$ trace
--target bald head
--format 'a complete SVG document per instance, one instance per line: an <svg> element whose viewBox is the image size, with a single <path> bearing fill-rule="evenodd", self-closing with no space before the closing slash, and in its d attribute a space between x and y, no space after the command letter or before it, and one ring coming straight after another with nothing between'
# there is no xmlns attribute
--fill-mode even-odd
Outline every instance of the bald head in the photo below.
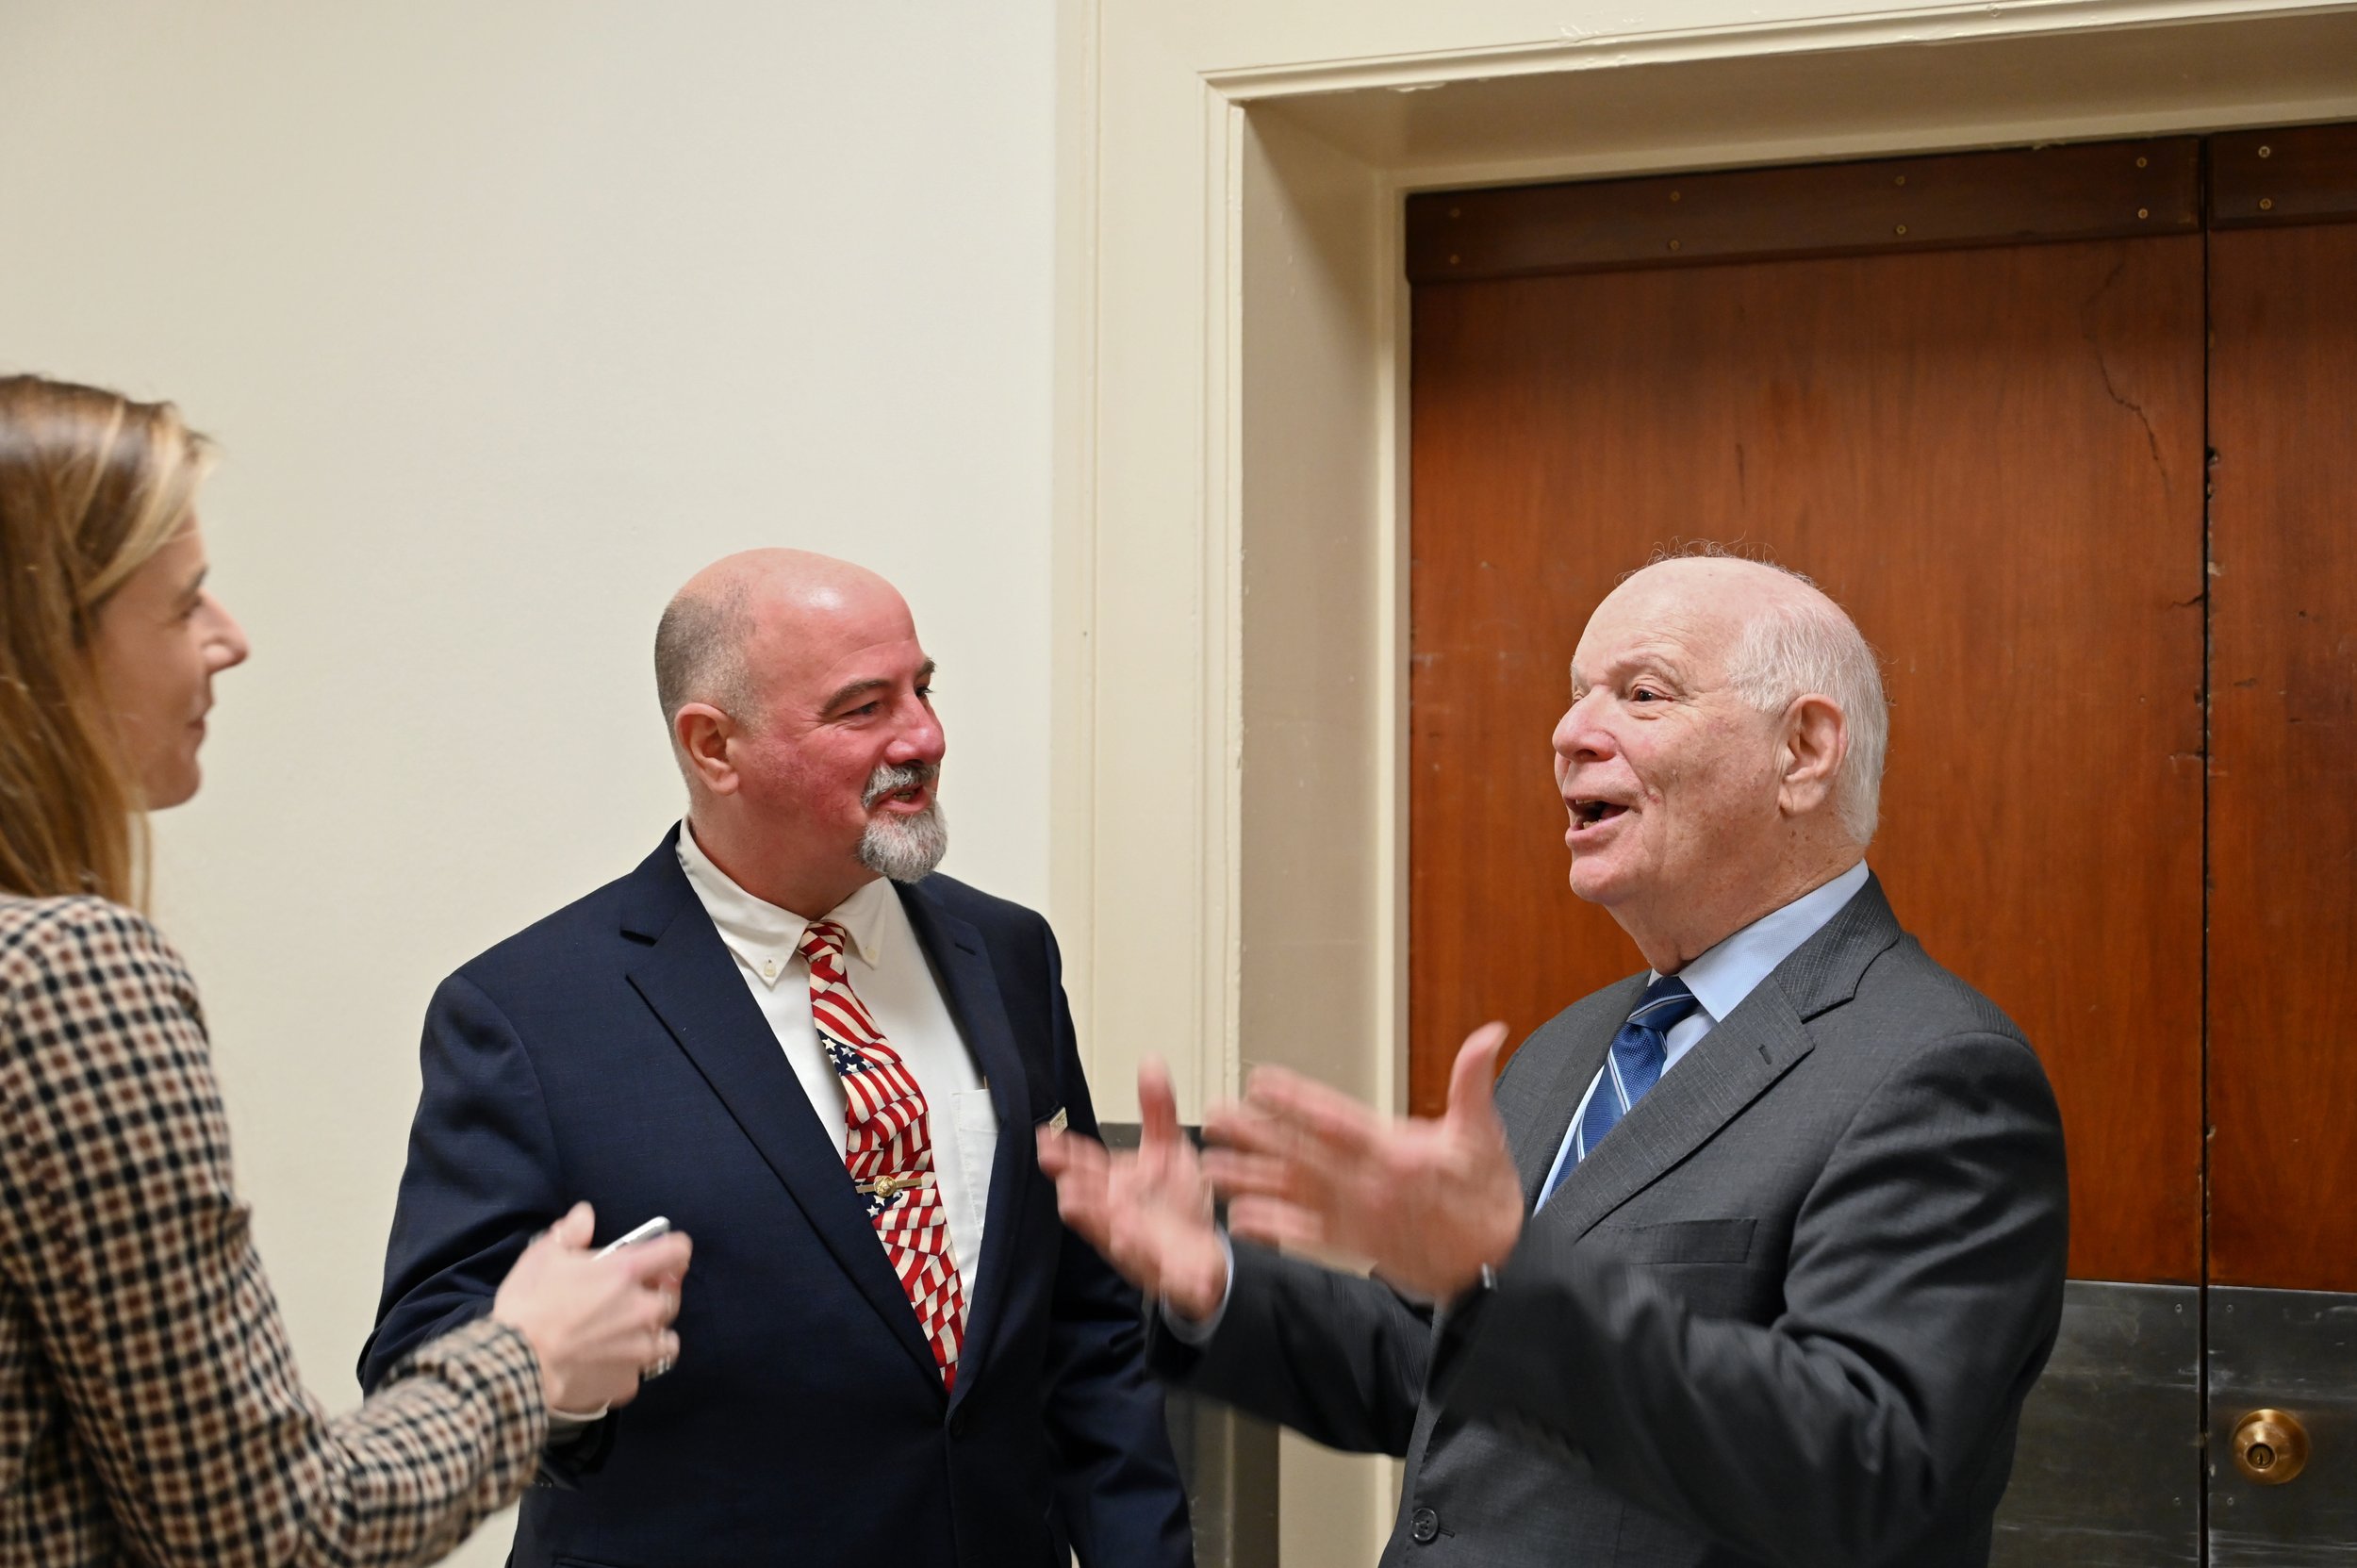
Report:
<svg viewBox="0 0 2357 1568"><path fill-rule="evenodd" d="M1873 827L1885 718L1875 660L1846 614L1797 573L1720 553L1662 559L1626 578L1592 613L1572 659L1573 700L1553 734L1558 784L1567 810L1571 887L1576 896L1606 906L1661 974L1671 974L1722 939L1855 865Z"/></svg>
<svg viewBox="0 0 2357 1568"><path fill-rule="evenodd" d="M1597 608L1598 616L1610 610L1656 619L1667 618L1698 630L1712 628L1732 639L1762 614L1809 613L1847 620L1840 609L1805 576L1773 565L1719 553L1662 557L1628 574Z"/></svg>
<svg viewBox="0 0 2357 1568"><path fill-rule="evenodd" d="M656 638L657 683L674 755L688 787L688 827L714 866L754 897L815 919L878 875L914 882L930 873L947 850L946 826L934 794L946 740L931 703L932 661L921 646L908 605L889 582L860 566L807 552L767 548L729 556L704 569L681 588L662 616Z"/></svg>
<svg viewBox="0 0 2357 1568"><path fill-rule="evenodd" d="M769 547L722 557L694 575L677 592L659 620L654 648L658 700L668 724L685 702L708 702L749 725L758 721L759 694L751 671L757 643L802 643L842 615L892 606L907 616L898 592L881 576L854 564L811 552ZM771 646L763 652L793 655L792 646Z"/></svg>
<svg viewBox="0 0 2357 1568"><path fill-rule="evenodd" d="M1625 578L1597 610L1683 628L1690 646L1722 651L1721 677L1753 707L1764 713L1780 713L1801 695L1828 697L1842 713L1846 751L1833 796L1836 811L1849 835L1861 847L1871 839L1878 817L1879 788L1887 751L1887 704L1875 654L1847 613L1805 575L1778 566L1722 553L1711 546L1701 553L1657 560Z"/></svg>

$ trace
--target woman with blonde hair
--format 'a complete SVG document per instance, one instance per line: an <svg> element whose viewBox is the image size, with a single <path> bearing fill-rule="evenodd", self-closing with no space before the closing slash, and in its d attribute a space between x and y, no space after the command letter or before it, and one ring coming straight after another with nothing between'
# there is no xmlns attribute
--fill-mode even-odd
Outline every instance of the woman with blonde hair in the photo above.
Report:
<svg viewBox="0 0 2357 1568"><path fill-rule="evenodd" d="M670 1328L688 1246L675 1235L606 1258L588 1251L592 1217L582 1205L523 1252L486 1318L424 1345L358 1410L331 1419L303 1389L231 1176L226 1130L194 986L178 956L142 915L145 814L193 795L213 677L247 656L245 634L205 586L205 551L193 503L210 452L171 406L34 376L0 377L0 1560L11 1564L414 1564L443 1555L529 1482L547 1434L547 1411L620 1403L678 1351Z"/></svg>

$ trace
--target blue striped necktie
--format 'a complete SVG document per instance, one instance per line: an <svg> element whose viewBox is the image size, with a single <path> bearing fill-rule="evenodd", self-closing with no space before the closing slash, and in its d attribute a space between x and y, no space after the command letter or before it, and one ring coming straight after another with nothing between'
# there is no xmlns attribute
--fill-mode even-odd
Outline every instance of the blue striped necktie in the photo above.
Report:
<svg viewBox="0 0 2357 1568"><path fill-rule="evenodd" d="M1666 1065L1666 1033L1700 1005L1685 982L1672 975L1655 979L1613 1039L1605 1066L1596 1081L1577 1130L1572 1157L1562 1161L1555 1182L1540 1199L1542 1206L1573 1165L1585 1159L1657 1081Z"/></svg>

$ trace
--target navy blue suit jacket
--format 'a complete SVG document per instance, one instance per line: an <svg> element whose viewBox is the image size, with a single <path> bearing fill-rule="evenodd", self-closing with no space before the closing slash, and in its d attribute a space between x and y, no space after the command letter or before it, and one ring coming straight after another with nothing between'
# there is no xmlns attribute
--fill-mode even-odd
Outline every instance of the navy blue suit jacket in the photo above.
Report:
<svg viewBox="0 0 2357 1568"><path fill-rule="evenodd" d="M379 1322L360 1359L368 1388L420 1343L483 1312L526 1240L580 1197L596 1205L601 1240L659 1213L692 1235L696 1254L682 1294L680 1365L600 1426L587 1464L558 1458L524 1501L512 1560L523 1568L895 1564L897 1568L1062 1568L1069 1545L1090 1568L1179 1568L1192 1560L1188 1522L1157 1388L1142 1369L1139 1299L1059 1218L1052 1184L1037 1170L1032 1128L1063 1110L1075 1131L1096 1133L1050 931L1039 915L937 875L898 890L953 1015L985 1075L1001 1127L955 1396L945 1398L930 1350L822 1125L676 860L674 834L634 871L468 963L436 992L423 1033L423 1084L388 1251Z"/></svg>

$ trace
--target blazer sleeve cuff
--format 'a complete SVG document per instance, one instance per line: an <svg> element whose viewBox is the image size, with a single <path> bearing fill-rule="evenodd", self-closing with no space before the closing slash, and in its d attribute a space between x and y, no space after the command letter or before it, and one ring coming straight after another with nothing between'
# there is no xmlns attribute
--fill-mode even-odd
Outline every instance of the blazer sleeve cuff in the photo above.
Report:
<svg viewBox="0 0 2357 1568"><path fill-rule="evenodd" d="M536 1353L519 1329L483 1316L427 1342L393 1368L385 1381L388 1390L421 1378L440 1383L481 1411L477 1431L487 1437L483 1490L495 1507L519 1494L532 1475L547 1437L547 1420L542 1369Z"/></svg>

